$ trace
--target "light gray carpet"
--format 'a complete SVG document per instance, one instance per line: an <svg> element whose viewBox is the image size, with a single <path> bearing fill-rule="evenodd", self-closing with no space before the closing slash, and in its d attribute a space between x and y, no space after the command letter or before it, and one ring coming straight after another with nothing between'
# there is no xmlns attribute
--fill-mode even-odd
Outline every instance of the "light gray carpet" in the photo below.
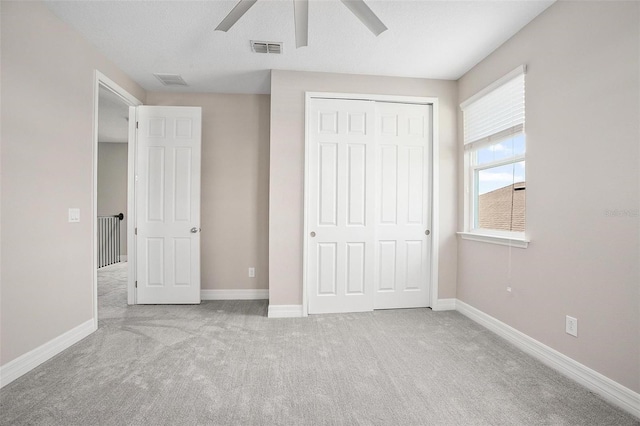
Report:
<svg viewBox="0 0 640 426"><path fill-rule="evenodd" d="M266 319L267 301L237 301L205 302L198 306L126 306L125 274L116 267L100 273L100 330L0 391L0 425L44 424L49 425L352 425L640 425L635 419L533 359L456 312L433 312L428 309L377 311L372 313L313 316L305 319Z"/></svg>

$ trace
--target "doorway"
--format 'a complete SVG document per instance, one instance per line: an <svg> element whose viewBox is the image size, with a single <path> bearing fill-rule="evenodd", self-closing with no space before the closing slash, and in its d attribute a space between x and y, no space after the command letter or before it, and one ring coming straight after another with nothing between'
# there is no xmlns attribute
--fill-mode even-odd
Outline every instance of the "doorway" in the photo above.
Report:
<svg viewBox="0 0 640 426"><path fill-rule="evenodd" d="M99 304L106 310L123 309L126 305L135 303L134 294L131 290L134 277L132 272L135 262L135 257L131 255L134 244L133 233L133 217L134 183L133 169L135 158L135 145L132 136L132 128L129 122L129 107L140 106L141 102L100 72L96 71L94 81L93 199L93 238L94 262L93 267L94 321L97 329Z"/></svg>
<svg viewBox="0 0 640 426"><path fill-rule="evenodd" d="M129 106L117 95L103 86L99 86L98 115L97 207L98 281L98 308L100 322L106 318L121 316L121 310L127 306L127 223L129 219L127 213L128 140L128 126Z"/></svg>

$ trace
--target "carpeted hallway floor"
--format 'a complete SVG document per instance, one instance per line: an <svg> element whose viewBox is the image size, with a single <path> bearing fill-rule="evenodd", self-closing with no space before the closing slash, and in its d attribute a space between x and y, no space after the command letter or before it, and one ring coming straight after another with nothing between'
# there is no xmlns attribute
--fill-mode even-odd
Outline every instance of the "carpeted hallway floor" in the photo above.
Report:
<svg viewBox="0 0 640 426"><path fill-rule="evenodd" d="M99 272L100 330L1 390L0 395L0 425L418 425L640 425L634 418L511 346L500 338L456 312L433 312L428 309L397 310L358 314L324 315L300 319L266 319L267 301L209 301L197 306L126 306L126 276L121 265Z"/></svg>

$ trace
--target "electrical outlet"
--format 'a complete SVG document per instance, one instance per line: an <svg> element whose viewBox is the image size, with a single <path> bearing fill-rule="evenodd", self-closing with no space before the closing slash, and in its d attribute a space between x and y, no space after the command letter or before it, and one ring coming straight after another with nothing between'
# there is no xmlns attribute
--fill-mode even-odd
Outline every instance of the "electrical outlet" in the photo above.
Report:
<svg viewBox="0 0 640 426"><path fill-rule="evenodd" d="M575 318L571 317L567 315L566 318L566 333L576 337L578 336L578 320Z"/></svg>
<svg viewBox="0 0 640 426"><path fill-rule="evenodd" d="M255 278L255 269L254 267L250 267L249 269L248 267L248 276L251 278Z"/></svg>

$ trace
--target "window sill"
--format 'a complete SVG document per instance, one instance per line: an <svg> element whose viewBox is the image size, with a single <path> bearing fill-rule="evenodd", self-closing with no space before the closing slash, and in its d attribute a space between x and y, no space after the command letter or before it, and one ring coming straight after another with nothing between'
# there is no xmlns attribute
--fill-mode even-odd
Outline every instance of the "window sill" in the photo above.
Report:
<svg viewBox="0 0 640 426"><path fill-rule="evenodd" d="M527 248L530 241L524 238L513 237L509 236L504 236L484 234L468 232L458 232L457 234L463 239L468 240L488 243L501 245L525 249Z"/></svg>

